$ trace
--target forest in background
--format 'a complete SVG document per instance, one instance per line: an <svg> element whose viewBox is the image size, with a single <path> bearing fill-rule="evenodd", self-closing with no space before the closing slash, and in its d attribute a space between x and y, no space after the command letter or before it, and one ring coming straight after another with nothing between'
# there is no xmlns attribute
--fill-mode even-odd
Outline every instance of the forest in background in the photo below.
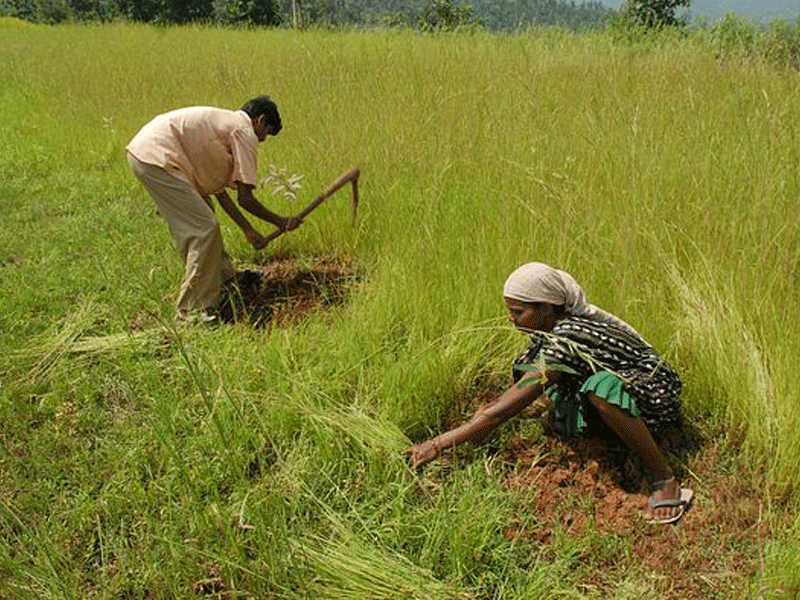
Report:
<svg viewBox="0 0 800 600"><path fill-rule="evenodd" d="M449 0L60 0L0 0L0 15L15 17L35 22L56 23L67 21L98 21L131 20L151 23L178 24L193 22L211 22L223 25L290 26L296 27L317 25L358 26L388 25L426 29L469 25L493 31L511 30L532 25L560 25L578 29L602 25L615 11L594 0L577 3L573 0L473 0L468 3ZM685 0L666 0L666 4L685 4ZM648 0L657 4L665 4L664 0Z"/></svg>

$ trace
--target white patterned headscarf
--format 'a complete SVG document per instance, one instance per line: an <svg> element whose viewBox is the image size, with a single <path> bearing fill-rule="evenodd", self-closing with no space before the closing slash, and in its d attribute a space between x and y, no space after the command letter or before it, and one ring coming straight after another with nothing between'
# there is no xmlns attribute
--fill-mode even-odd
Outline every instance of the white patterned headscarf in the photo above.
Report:
<svg viewBox="0 0 800 600"><path fill-rule="evenodd" d="M584 291L570 274L539 262L530 262L516 269L506 280L503 291L504 297L527 303L545 302L556 306L563 305L567 314L615 325L642 339L636 330L624 321L592 304L587 303Z"/></svg>

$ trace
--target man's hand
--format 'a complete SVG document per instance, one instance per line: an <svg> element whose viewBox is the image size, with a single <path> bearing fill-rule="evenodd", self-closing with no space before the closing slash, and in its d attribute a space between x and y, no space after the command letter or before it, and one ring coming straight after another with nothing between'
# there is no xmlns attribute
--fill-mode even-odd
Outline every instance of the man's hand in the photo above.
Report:
<svg viewBox="0 0 800 600"><path fill-rule="evenodd" d="M432 439L424 442L414 445L406 449L406 454L409 454L413 468L418 468L434 459L438 454L438 449L435 442Z"/></svg>
<svg viewBox="0 0 800 600"><path fill-rule="evenodd" d="M302 218L293 216L283 217L282 223L279 227L280 230L285 232L298 228L303 221Z"/></svg>
<svg viewBox="0 0 800 600"><path fill-rule="evenodd" d="M263 249L268 243L267 239L259 233L253 229L245 230L245 235L252 246L257 250Z"/></svg>

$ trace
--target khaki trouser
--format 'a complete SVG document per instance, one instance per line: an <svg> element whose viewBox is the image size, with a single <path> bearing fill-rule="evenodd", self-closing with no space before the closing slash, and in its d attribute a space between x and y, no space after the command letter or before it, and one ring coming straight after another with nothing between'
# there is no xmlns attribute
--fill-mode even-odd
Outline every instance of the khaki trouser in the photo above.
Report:
<svg viewBox="0 0 800 600"><path fill-rule="evenodd" d="M128 153L127 158L134 173L155 201L159 212L166 222L185 265L185 274L177 302L177 317L185 317L189 311L213 309L217 307L221 296L223 282L235 277L235 270L225 251L218 221L209 199L201 196L191 184L170 174L162 168L144 163Z"/></svg>

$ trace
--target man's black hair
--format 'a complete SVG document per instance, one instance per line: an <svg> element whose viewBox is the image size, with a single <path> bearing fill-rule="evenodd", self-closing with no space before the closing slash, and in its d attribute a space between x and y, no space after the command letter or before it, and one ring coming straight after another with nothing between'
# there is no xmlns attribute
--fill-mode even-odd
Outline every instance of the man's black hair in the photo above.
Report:
<svg viewBox="0 0 800 600"><path fill-rule="evenodd" d="M252 119L256 119L263 114L269 127L269 133L276 136L282 128L282 124L276 103L268 96L264 95L253 98L243 105L241 109Z"/></svg>

